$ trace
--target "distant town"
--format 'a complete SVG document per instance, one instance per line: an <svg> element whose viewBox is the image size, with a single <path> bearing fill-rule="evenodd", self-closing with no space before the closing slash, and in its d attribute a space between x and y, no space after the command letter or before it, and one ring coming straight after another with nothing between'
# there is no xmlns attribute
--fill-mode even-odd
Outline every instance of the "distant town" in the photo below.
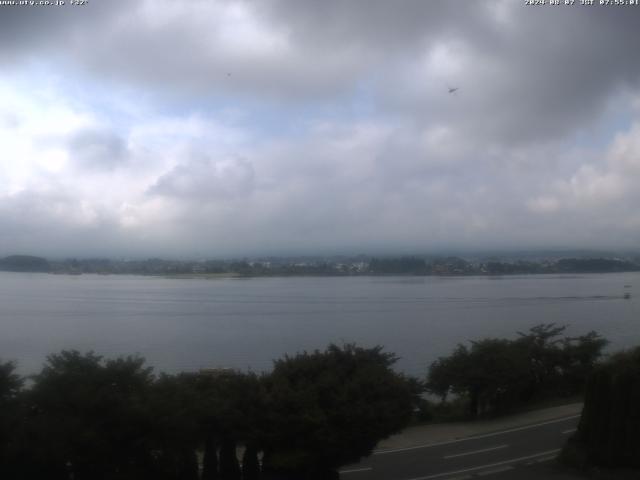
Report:
<svg viewBox="0 0 640 480"><path fill-rule="evenodd" d="M527 256L462 258L458 256L381 256L287 257L270 257L250 259L210 260L172 260L152 258L142 260L97 258L52 260L41 257L28 255L12 255L0 259L0 271L27 272L42 272L73 275L88 274L123 274L189 277L242 276L351 276L406 275L422 276L431 275L502 275L525 274L589 273L640 271L640 256L566 256L550 255L537 257Z"/></svg>

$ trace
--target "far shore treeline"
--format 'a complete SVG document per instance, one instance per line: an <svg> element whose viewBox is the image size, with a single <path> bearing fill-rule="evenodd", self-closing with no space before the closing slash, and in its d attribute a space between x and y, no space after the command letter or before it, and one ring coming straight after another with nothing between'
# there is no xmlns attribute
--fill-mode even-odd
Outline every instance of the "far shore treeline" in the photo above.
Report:
<svg viewBox="0 0 640 480"><path fill-rule="evenodd" d="M423 379L410 378L392 370L397 357L379 347L363 348L352 344L328 346L324 351L305 352L275 360L272 371L261 374L221 369L175 374L156 374L139 356L107 359L90 352L64 351L50 356L39 373L25 378L17 374L14 362L0 362L0 478L11 480L60 479L90 480L143 479L165 480L337 479L339 468L370 454L379 441L417 421L470 418L500 414L540 402L580 396L591 373L599 363L606 341L593 331L577 337L564 337L564 327L543 323L510 339L487 338L459 346L433 363Z"/></svg>
<svg viewBox="0 0 640 480"><path fill-rule="evenodd" d="M122 274L188 276L344 276L371 275L495 275L577 273L602 273L640 271L640 256L618 257L555 257L531 259L523 258L502 258L498 257L470 260L452 256L442 257L403 256L399 257L369 257L364 255L331 257L302 257L298 258L274 257L234 260L170 260L155 258L140 260L121 260L100 258L51 260L31 255L12 255L0 259L0 271L25 272L43 272L63 274Z"/></svg>

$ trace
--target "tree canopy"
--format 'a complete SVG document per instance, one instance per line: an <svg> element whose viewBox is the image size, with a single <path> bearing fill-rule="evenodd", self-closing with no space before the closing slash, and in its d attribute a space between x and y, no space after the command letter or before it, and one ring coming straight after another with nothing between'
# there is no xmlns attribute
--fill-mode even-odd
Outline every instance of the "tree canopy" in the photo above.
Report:
<svg viewBox="0 0 640 480"><path fill-rule="evenodd" d="M546 396L570 395L580 393L588 375L600 357L607 342L594 331L578 337L561 337L567 327L552 324L539 324L514 340L489 338L471 342L470 347L461 344L448 356L440 358L431 364L427 377L427 386L430 392L445 400L449 394L454 394L467 400L471 417L486 412L500 412L534 399Z"/></svg>
<svg viewBox="0 0 640 480"><path fill-rule="evenodd" d="M276 361L272 372L264 375L224 370L155 375L141 357L106 359L91 352L65 351L49 356L41 371L32 377L27 388L12 363L0 363L0 477L9 480L34 480L44 478L55 480L145 480L248 480L260 478L333 478L339 466L369 454L378 441L405 426L410 419L416 385L392 370L395 357L378 347L370 349L349 345L342 347L331 345L325 351L299 354Z"/></svg>
<svg viewBox="0 0 640 480"><path fill-rule="evenodd" d="M378 441L402 429L410 420L415 399L415 393L407 379L391 370L397 358L392 354L383 352L381 347L366 349L350 345L340 346L332 345L322 352L303 353L276 361L272 373L266 380L270 432L265 439L265 466L271 471L289 475L293 478L313 478L317 474L330 479L339 465L354 462L371 453Z"/></svg>
<svg viewBox="0 0 640 480"><path fill-rule="evenodd" d="M610 467L625 467L640 468L640 411L638 407L640 403L640 346L634 349L616 354L603 364L597 367L590 376L587 385L583 411L577 431L565 450L565 456L568 450L577 449L581 454L583 464Z"/></svg>

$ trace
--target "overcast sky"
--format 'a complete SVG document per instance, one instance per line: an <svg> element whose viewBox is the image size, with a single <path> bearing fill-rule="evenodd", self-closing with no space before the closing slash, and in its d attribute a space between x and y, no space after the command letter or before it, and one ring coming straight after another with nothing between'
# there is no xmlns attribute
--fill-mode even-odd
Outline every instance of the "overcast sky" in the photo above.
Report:
<svg viewBox="0 0 640 480"><path fill-rule="evenodd" d="M0 6L0 254L29 253L47 256L154 256L195 258L269 254L412 252L455 250L562 248L637 248L640 244L640 6L525 6L523 1L258 0L236 1L89 0L89 6Z"/></svg>

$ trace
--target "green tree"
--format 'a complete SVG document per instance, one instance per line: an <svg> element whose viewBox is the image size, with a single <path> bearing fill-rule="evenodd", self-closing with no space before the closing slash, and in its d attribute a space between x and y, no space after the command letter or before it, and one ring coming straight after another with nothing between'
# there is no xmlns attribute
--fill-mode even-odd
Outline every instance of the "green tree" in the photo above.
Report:
<svg viewBox="0 0 640 480"><path fill-rule="evenodd" d="M474 417L483 412L501 412L519 404L535 399L576 394L582 391L587 377L598 361L607 342L595 332L576 337L560 337L567 327L550 324L536 325L526 333L519 333L518 339L487 339L471 342L470 347L459 344L450 356L440 358L431 364L427 377L427 387L430 392L440 396L444 402L450 393L468 400L470 416Z"/></svg>
<svg viewBox="0 0 640 480"><path fill-rule="evenodd" d="M560 346L563 341L560 335L566 330L566 326L557 326L553 323L540 324L533 327L526 333L518 332L519 337L516 341L517 347L525 352L528 358L529 370L528 377L529 381L527 394L528 398L533 398L541 390L543 385L554 390L558 388L558 383L561 379L561 371L560 367L563 359L563 355Z"/></svg>
<svg viewBox="0 0 640 480"><path fill-rule="evenodd" d="M523 380L527 373L527 362L522 350L515 347L512 341L501 339L483 339L485 340L471 342L471 348L459 344L450 357L441 357L430 366L427 384L429 390L445 399L449 392L467 398L469 402L469 414L474 417L483 412L506 410L519 400L524 387Z"/></svg>
<svg viewBox="0 0 640 480"><path fill-rule="evenodd" d="M260 477L260 467L258 457L258 450L254 443L249 442L246 446L245 450L243 454L242 467L242 476L243 480L258 480Z"/></svg>
<svg viewBox="0 0 640 480"><path fill-rule="evenodd" d="M201 400L194 385L193 374L182 373L177 375L161 374L152 387L148 405L149 412L154 420L151 426L151 448L154 459L154 472L159 478L169 480L193 480L197 478L197 460L195 454L202 440L201 427L199 423L199 409L201 405Z"/></svg>
<svg viewBox="0 0 640 480"><path fill-rule="evenodd" d="M562 342L562 349L561 364L563 385L568 394L582 392L585 387L589 375L594 369L601 358L608 341L594 331L591 331L584 335L572 338L565 338Z"/></svg>
<svg viewBox="0 0 640 480"><path fill-rule="evenodd" d="M240 476L240 464L236 455L236 448L239 444L255 446L263 435L265 405L261 382L255 374L221 370L221 371L203 372L192 377L193 385L198 398L196 404L198 422L205 447L203 477L209 479L219 478L227 480L237 480Z"/></svg>
<svg viewBox="0 0 640 480"><path fill-rule="evenodd" d="M640 468L640 442L638 437L640 430L640 366L640 346L632 350L616 354L608 361L596 368L589 377L587 385L584 406L577 432L565 448L563 453L565 458L572 458L582 464L611 467L625 467Z"/></svg>
<svg viewBox="0 0 640 480"><path fill-rule="evenodd" d="M341 346L331 345L324 352L303 353L275 361L273 373L264 379L268 397L269 430L263 439L264 458L263 462L265 478L325 479L337 478L337 469L342 465L354 462L371 453L378 441L402 429L410 420L415 397L411 383L391 369L397 358L392 354L384 353L381 347L366 349L350 345Z"/></svg>
<svg viewBox="0 0 640 480"><path fill-rule="evenodd" d="M19 470L20 466L15 459L16 448L21 448L16 443L17 432L22 426L20 422L20 396L24 382L24 379L15 373L16 365L12 362L0 362L0 478L10 478Z"/></svg>
<svg viewBox="0 0 640 480"><path fill-rule="evenodd" d="M34 478L67 478L71 474L77 479L145 478L151 461L147 444L150 419L147 414L148 394L152 380L151 369L144 366L144 360L136 357L121 358L104 362L101 357L92 353L82 354L76 351L63 351L58 354L49 356L43 370L34 377L34 383L25 400L28 404L29 416L28 420L30 461L24 466L25 476L30 475Z"/></svg>

